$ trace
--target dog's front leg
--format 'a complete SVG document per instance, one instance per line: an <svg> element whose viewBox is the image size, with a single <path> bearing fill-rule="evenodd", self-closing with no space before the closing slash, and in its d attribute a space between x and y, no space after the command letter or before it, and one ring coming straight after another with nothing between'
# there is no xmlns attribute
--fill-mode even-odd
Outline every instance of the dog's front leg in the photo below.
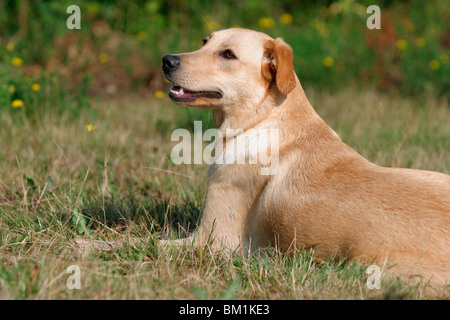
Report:
<svg viewBox="0 0 450 320"><path fill-rule="evenodd" d="M189 237L172 241L163 241L162 244L168 245L172 244L177 245L210 245L210 247L236 249L240 246L246 215L249 209L249 197L244 195L240 189L230 186L212 184L208 189L204 208L199 226Z"/></svg>

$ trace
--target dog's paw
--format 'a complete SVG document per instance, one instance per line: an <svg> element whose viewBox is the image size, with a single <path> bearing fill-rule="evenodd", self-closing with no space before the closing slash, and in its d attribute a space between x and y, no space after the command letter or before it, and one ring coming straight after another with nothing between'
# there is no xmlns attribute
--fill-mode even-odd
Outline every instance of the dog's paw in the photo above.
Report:
<svg viewBox="0 0 450 320"><path fill-rule="evenodd" d="M120 244L115 242L109 241L94 240L88 239L79 238L75 238L74 241L75 242L75 246L78 252L83 255L83 256L96 251L111 251L116 249L120 247Z"/></svg>

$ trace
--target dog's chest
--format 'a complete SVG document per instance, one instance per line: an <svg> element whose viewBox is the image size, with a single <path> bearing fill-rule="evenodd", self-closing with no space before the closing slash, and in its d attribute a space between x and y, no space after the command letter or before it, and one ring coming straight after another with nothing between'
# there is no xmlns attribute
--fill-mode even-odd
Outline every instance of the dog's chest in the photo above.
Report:
<svg viewBox="0 0 450 320"><path fill-rule="evenodd" d="M278 167L279 157L279 132L277 127L270 122L262 124L249 130L227 135L225 139L216 139L215 154L212 165L212 172L224 171L237 171L243 174L253 166L258 166L260 169L260 175L271 175L275 174Z"/></svg>

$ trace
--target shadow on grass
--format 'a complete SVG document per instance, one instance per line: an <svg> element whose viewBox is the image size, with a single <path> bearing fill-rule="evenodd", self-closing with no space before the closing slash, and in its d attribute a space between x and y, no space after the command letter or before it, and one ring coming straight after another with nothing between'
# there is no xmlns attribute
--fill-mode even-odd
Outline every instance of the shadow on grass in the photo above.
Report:
<svg viewBox="0 0 450 320"><path fill-rule="evenodd" d="M202 209L202 204L189 200L185 200L180 203L172 203L171 201L160 196L154 196L148 201L137 201L131 196L125 198L121 197L109 196L111 197L90 200L82 209L82 215L89 220L87 224L90 229L95 229L102 226L106 226L117 231L124 231L130 223L141 226L152 233L159 232L166 236L175 233L178 237L182 237L196 228L199 221Z"/></svg>

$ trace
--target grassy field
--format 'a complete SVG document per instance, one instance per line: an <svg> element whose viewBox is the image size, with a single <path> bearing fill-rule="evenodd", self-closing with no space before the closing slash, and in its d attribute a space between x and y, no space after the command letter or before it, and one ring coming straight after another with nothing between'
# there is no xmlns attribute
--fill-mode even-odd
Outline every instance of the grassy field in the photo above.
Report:
<svg viewBox="0 0 450 320"><path fill-rule="evenodd" d="M191 126L194 119L210 120L210 114L191 109L183 109L172 104L164 97L130 95L111 100L101 99L92 101L91 108L60 112L57 106L48 106L27 115L25 108L0 110L0 299L383 299L388 298L423 299L423 294L412 285L395 281L382 281L382 290L369 290L366 285L368 275L356 264L325 262L319 266L307 253L298 252L293 256L286 256L270 250L260 255L244 258L237 253L212 252L207 248L161 249L156 244L157 233L195 227L201 212L206 186L206 165L173 165L168 157L175 143L170 141L171 130L183 126ZM313 88L306 88L306 92L316 110L347 143L371 161L384 166L408 167L450 173L450 111L448 100L427 96L407 98L391 94L385 95L372 90L347 88L334 93L323 92ZM117 249L81 252L74 242L75 238L118 242L124 245ZM75 264L81 269L81 289L68 290L66 269Z"/></svg>

